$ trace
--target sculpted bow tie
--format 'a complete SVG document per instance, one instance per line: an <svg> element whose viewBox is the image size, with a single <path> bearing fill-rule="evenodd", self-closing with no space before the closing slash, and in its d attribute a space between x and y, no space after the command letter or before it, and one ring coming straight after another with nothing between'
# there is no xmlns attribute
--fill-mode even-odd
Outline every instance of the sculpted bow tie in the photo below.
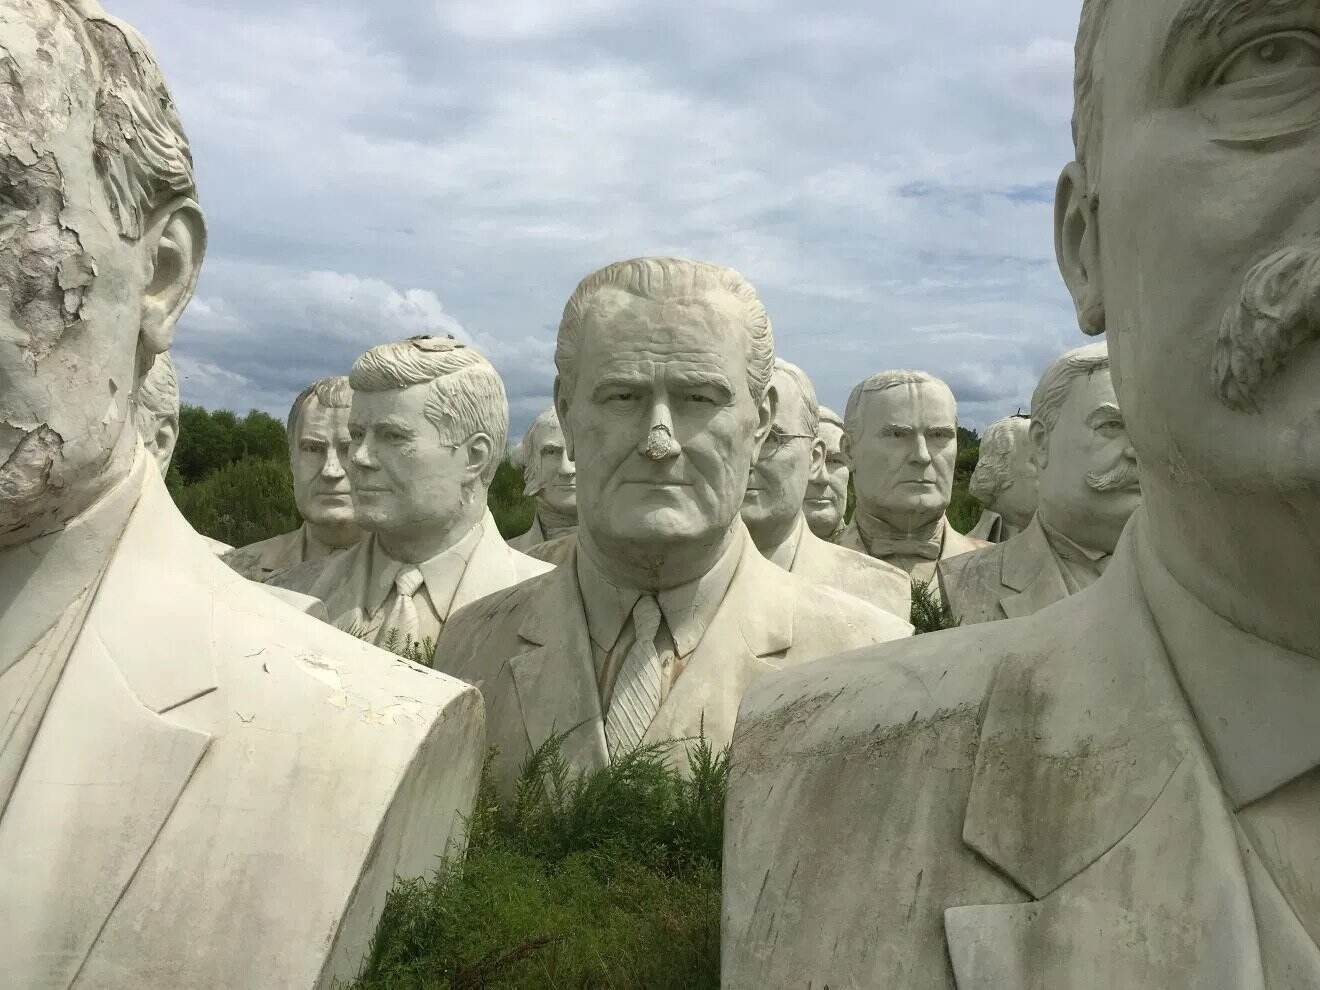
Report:
<svg viewBox="0 0 1320 990"><path fill-rule="evenodd" d="M942 548L942 539L926 540L897 540L878 538L869 541L867 545L873 557L883 558L894 556L913 556L935 561L940 559Z"/></svg>

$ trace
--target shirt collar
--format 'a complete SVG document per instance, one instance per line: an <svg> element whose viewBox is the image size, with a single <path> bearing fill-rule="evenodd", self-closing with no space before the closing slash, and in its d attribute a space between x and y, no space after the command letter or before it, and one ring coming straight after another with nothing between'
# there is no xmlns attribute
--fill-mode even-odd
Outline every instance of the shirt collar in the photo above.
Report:
<svg viewBox="0 0 1320 990"><path fill-rule="evenodd" d="M749 536L741 520L736 520L733 539L713 567L695 581L659 592L656 596L680 658L686 657L695 651L726 595L735 575ZM613 584L590 557L583 544L579 542L576 556L578 581L591 638L598 647L608 652L616 643L638 600L646 592Z"/></svg>
<svg viewBox="0 0 1320 990"><path fill-rule="evenodd" d="M1045 533L1048 541L1056 554L1069 560L1097 563L1112 555L1108 552L1086 548L1072 540L1056 529L1050 526L1038 513L1036 517Z"/></svg>
<svg viewBox="0 0 1320 990"><path fill-rule="evenodd" d="M1245 632L1206 607L1172 577L1145 539L1138 539L1138 563L1142 584L1170 659L1234 808L1243 808L1320 765L1320 659L1292 652Z"/></svg>
<svg viewBox="0 0 1320 990"><path fill-rule="evenodd" d="M487 525L494 525L488 511L486 517L471 528L458 543L428 560L416 565L423 575L424 589L442 618L446 616L463 578L467 565L481 540ZM373 534L368 549L370 564L366 606L368 614L374 615L385 603L393 589L396 577L408 565L391 557Z"/></svg>
<svg viewBox="0 0 1320 990"><path fill-rule="evenodd" d="M127 477L118 483L92 506L59 531L0 552L0 674L28 652L77 597L97 583L110 562L129 519L143 491L149 465L154 470L154 463L141 448Z"/></svg>

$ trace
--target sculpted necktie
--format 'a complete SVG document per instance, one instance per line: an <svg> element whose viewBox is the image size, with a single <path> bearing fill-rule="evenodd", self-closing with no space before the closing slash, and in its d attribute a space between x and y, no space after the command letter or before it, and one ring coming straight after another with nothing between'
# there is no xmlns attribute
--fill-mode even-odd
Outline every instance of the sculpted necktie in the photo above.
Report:
<svg viewBox="0 0 1320 990"><path fill-rule="evenodd" d="M662 690L662 664L654 642L662 621L662 614L656 597L645 595L637 601L632 614L636 639L621 667L605 722L605 733L611 757L635 748L639 745L660 707Z"/></svg>
<svg viewBox="0 0 1320 990"><path fill-rule="evenodd" d="M928 560L940 560L943 542L942 538L929 541L874 539L867 542L867 546L873 557L884 558L892 556L906 556L921 557Z"/></svg>
<svg viewBox="0 0 1320 990"><path fill-rule="evenodd" d="M415 601L415 596L423 586L424 578L420 570L414 566L404 566L394 580L395 600L393 605L387 613L376 636L376 645L382 645L387 641L392 630L397 630L399 645L415 642L418 638L419 626L419 618Z"/></svg>

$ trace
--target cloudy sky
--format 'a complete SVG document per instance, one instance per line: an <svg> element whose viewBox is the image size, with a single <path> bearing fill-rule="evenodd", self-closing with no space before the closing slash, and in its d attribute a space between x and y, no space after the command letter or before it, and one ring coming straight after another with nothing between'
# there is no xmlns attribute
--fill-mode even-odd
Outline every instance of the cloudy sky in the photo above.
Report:
<svg viewBox="0 0 1320 990"><path fill-rule="evenodd" d="M190 131L212 235L207 268L176 345L187 402L283 414L296 390L315 377L346 372L356 354L379 342L435 329L465 336L485 349L507 380L516 428L550 402L554 329L577 279L611 260L670 252L730 264L756 283L773 317L780 354L808 369L827 404L840 405L855 380L882 368L915 367L935 372L955 386L964 420L977 427L1027 404L1035 378L1055 353L1083 342L1053 262L1050 200L1059 167L1069 159L1071 44L1081 0L927 0L913 4L853 0L707 0L679 7L642 0L106 0L107 7L143 30L161 58Z"/></svg>

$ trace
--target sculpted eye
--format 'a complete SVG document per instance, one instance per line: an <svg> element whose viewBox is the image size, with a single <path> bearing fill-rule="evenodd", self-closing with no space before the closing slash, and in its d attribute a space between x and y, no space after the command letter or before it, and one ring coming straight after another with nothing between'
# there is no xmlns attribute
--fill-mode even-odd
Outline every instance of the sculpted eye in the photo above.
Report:
<svg viewBox="0 0 1320 990"><path fill-rule="evenodd" d="M1254 40L1236 50L1217 71L1214 78L1214 85L1223 86L1255 82L1282 75L1291 71L1320 69L1320 37L1310 32L1294 31L1276 34Z"/></svg>

